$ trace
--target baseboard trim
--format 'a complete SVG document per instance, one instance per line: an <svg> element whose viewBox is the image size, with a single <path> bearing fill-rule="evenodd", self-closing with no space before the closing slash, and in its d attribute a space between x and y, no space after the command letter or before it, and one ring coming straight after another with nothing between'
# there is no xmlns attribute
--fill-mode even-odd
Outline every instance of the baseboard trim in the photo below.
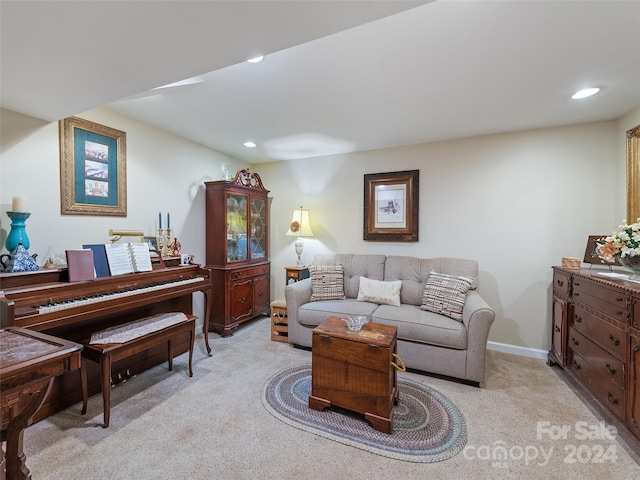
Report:
<svg viewBox="0 0 640 480"><path fill-rule="evenodd" d="M548 351L518 346L496 342L488 341L487 343L487 347L489 350L498 351L504 353L514 354L520 356L541 359L546 360L547 358Z"/></svg>

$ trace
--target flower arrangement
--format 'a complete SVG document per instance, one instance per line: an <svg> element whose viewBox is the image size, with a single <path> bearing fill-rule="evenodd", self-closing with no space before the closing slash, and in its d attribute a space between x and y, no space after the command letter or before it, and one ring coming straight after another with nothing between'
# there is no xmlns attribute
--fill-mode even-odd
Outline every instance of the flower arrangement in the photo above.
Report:
<svg viewBox="0 0 640 480"><path fill-rule="evenodd" d="M604 238L597 242L596 252L599 257L607 262L612 263L618 259L625 259L628 257L639 257L635 260L640 260L640 217L637 222L630 225L624 224L619 226L619 230Z"/></svg>

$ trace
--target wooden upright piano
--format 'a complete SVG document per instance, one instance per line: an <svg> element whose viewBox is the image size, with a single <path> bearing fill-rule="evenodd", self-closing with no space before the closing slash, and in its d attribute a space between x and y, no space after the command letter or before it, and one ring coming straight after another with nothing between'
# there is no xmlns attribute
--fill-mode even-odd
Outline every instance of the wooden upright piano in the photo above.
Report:
<svg viewBox="0 0 640 480"><path fill-rule="evenodd" d="M67 269L40 270L33 272L0 274L0 328L13 327L23 327L75 342L88 337L94 332L159 313L178 311L191 314L193 309L192 293L201 291L205 296L205 316L203 329L207 353L211 352L208 341L209 317L212 288L210 271L197 265L157 267L153 271L98 278L91 281L69 282ZM82 400L80 376L77 372L68 372L56 378L49 398L35 416L36 421ZM168 360L166 347L159 345L113 365L114 378L121 372L133 375ZM90 363L87 370L89 394L99 393L100 389L100 374L98 366ZM175 344L175 352L180 353L188 351L190 340L186 337Z"/></svg>

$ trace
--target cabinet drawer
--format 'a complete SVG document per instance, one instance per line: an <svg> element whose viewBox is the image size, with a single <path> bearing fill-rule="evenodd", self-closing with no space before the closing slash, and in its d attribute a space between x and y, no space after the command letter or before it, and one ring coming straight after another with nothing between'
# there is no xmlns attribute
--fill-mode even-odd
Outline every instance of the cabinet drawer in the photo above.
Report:
<svg viewBox="0 0 640 480"><path fill-rule="evenodd" d="M573 300L601 311L615 318L626 322L627 318L627 313L628 299L627 294L620 290L612 289L588 280L580 278L575 278L573 284Z"/></svg>
<svg viewBox="0 0 640 480"><path fill-rule="evenodd" d="M624 381L625 373L624 362L614 356L594 343L571 327L569 334L569 347L579 354L583 358L591 364L603 377L607 378L617 386L619 390L624 390Z"/></svg>
<svg viewBox="0 0 640 480"><path fill-rule="evenodd" d="M606 406L618 417L624 421L625 415L625 397L624 392L617 388L614 383L610 382L607 378L602 376L593 366L572 349L569 352L571 370L596 396L602 403Z"/></svg>
<svg viewBox="0 0 640 480"><path fill-rule="evenodd" d="M558 271L554 271L553 276L553 289L555 293L561 296L566 296L569 294L570 284L570 279L569 275Z"/></svg>
<svg viewBox="0 0 640 480"><path fill-rule="evenodd" d="M626 351L625 332L621 329L593 315L577 305L574 305L573 328L598 344L621 359L625 359Z"/></svg>
<svg viewBox="0 0 640 480"><path fill-rule="evenodd" d="M244 269L234 270L230 272L230 276L231 280L235 280L252 277L260 275L269 274L269 265L259 265L261 266L252 267Z"/></svg>
<svg viewBox="0 0 640 480"><path fill-rule="evenodd" d="M390 371L392 358L391 353L395 348L395 344L391 345L391 349L373 344L368 344L331 337L329 335L320 333L314 333L312 340L312 350L314 362L316 357L325 357L337 361L363 367L367 369L388 373Z"/></svg>

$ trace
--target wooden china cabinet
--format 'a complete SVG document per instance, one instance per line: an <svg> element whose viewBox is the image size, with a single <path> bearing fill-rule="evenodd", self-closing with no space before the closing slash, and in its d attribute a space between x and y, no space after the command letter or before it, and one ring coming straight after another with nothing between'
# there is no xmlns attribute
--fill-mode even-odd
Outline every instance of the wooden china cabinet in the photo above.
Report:
<svg viewBox="0 0 640 480"><path fill-rule="evenodd" d="M247 168L237 172L233 180L205 182L206 190L206 266L212 273L214 292L212 296L210 318L210 330L228 337L243 323L263 315L269 315L270 303L270 263L268 259L268 193L257 173L250 173Z"/></svg>

